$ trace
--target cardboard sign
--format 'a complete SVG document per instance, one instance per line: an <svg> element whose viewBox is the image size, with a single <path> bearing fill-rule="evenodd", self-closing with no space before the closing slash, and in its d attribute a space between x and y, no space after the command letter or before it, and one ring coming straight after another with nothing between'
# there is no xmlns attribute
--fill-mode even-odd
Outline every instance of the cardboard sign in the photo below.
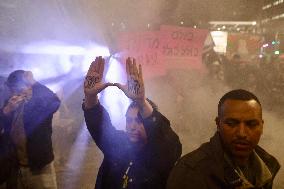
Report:
<svg viewBox="0 0 284 189"><path fill-rule="evenodd" d="M169 26L161 26L160 31L160 37L161 45L160 50L161 58L166 62L168 68L188 68L201 69L203 68L202 61L202 52L204 44L205 39L208 34L208 30L189 28L185 27Z"/></svg>
<svg viewBox="0 0 284 189"><path fill-rule="evenodd" d="M160 62L159 59L160 40L159 37L158 32L141 32L137 33L122 33L118 41L118 46L120 50L121 57L121 61L124 63L127 57L132 57L136 58L137 63L142 65L143 71L143 75L145 78L149 78L157 76L164 75L166 71L163 62Z"/></svg>
<svg viewBox="0 0 284 189"><path fill-rule="evenodd" d="M167 69L183 68L190 69L203 69L204 67L202 64L202 54L203 50L204 42L208 34L207 30L182 27L170 26L161 26L160 31L151 32L121 33L118 39L118 46L120 53L120 61L124 63L127 57L136 57L137 63L142 65L143 69L143 72L145 79L163 75L165 74Z"/></svg>

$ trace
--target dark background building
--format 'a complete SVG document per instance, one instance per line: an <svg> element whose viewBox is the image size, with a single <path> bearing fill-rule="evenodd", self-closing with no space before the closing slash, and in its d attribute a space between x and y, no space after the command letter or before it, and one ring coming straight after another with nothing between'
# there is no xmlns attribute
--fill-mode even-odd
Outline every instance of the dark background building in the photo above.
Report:
<svg viewBox="0 0 284 189"><path fill-rule="evenodd" d="M263 4L261 12L261 25L263 33L264 34L266 38L266 42L271 42L275 41L275 46L274 48L279 50L279 54L283 53L284 51L284 0L263 0Z"/></svg>

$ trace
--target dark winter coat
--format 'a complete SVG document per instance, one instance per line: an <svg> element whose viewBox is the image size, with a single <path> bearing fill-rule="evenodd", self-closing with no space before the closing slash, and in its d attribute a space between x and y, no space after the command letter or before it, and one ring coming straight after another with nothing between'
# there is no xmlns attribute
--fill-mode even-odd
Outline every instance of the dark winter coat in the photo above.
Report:
<svg viewBox="0 0 284 189"><path fill-rule="evenodd" d="M162 114L155 110L153 112L151 116L143 120L143 124L147 135L147 144L141 149L136 148L129 140L125 132L117 130L112 126L109 115L100 103L91 109L84 110L87 127L90 133L97 145L104 154L104 158L98 173L95 189L118 189L122 188L125 174L128 178L127 189L163 189L165 188L168 175L174 164L181 154L181 145L178 137L170 127L170 123Z"/></svg>
<svg viewBox="0 0 284 189"><path fill-rule="evenodd" d="M210 142L205 143L200 147L196 150L184 156L179 160L177 164L173 169L169 177L167 184L167 189L236 189L238 184L239 185L241 181L239 177L232 166L230 166L224 158L224 153L218 133L216 133L210 140ZM272 180L260 189L272 189L273 180L280 167L280 166L277 160L258 146L255 151L260 158L261 158L268 168L272 175Z"/></svg>
<svg viewBox="0 0 284 189"><path fill-rule="evenodd" d="M59 109L60 101L56 94L55 94L49 89L43 85L39 83L35 83L32 87L32 98L25 104L24 109L23 116L24 128L26 136L27 141L27 145L28 165L32 170L36 170L40 169L51 162L54 158L52 143L51 134L52 136L52 122L53 114ZM0 114L1 123L4 128L4 134L9 135L11 128L13 114L8 117L1 113Z"/></svg>

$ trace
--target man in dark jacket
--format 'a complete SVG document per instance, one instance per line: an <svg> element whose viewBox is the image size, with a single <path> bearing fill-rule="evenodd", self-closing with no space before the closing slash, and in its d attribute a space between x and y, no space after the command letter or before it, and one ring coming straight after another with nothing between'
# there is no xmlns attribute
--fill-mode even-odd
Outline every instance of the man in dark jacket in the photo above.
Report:
<svg viewBox="0 0 284 189"><path fill-rule="evenodd" d="M128 85L106 83L102 83L104 64L104 59L98 57L91 65L85 80L84 88L85 92L85 101L83 104L84 113L87 126L90 133L97 145L104 154L104 159L97 176L96 189L119 189L123 188L132 189L160 189L165 188L168 175L174 164L181 154L181 145L178 137L170 127L170 123L156 108L155 109L145 97L144 85L143 81L141 64L138 72L135 61L128 58L126 62L128 81ZM105 88L112 85L114 85L121 89L129 98L133 100L126 113L126 132L117 130L112 126L109 115L102 105L99 103L97 94Z"/></svg>
<svg viewBox="0 0 284 189"><path fill-rule="evenodd" d="M1 111L0 117L3 124L4 122L4 131L7 136L9 136L15 148L19 170L19 172L16 183L7 182L10 184L18 184L18 186L13 186L13 188L28 188L35 189L48 188L52 189L57 188L54 168L53 163L54 158L51 135L52 135L52 122L53 114L59 109L60 101L58 98L53 92L43 85L35 81L31 72L22 70L17 70L10 74L7 79L7 85L11 91L11 97ZM13 177L9 180L15 180Z"/></svg>
<svg viewBox="0 0 284 189"><path fill-rule="evenodd" d="M246 189L250 188L261 189L271 189L274 178L279 170L280 166L277 160L257 145L263 130L262 108L260 103L256 96L247 91L239 89L228 92L220 99L218 107L218 116L216 119L217 131L210 141L202 145L196 150L188 154L181 158L173 169L169 177L167 184L167 189Z"/></svg>

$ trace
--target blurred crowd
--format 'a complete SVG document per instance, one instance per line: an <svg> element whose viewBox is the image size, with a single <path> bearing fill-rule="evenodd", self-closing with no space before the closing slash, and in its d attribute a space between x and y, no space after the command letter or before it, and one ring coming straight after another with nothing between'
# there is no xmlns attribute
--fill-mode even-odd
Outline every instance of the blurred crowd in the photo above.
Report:
<svg viewBox="0 0 284 189"><path fill-rule="evenodd" d="M254 93L260 97L265 107L271 110L277 111L282 109L280 108L284 103L284 59L277 58L273 60L269 61L260 58L257 60L252 62L244 60L242 60L240 56L236 54L230 60L225 56L218 56L218 59L213 59L213 60L208 57L205 60L208 70L208 79L211 83L213 89L214 87L217 91L216 86L220 85L224 85L228 87L233 89L240 88L248 90Z"/></svg>

